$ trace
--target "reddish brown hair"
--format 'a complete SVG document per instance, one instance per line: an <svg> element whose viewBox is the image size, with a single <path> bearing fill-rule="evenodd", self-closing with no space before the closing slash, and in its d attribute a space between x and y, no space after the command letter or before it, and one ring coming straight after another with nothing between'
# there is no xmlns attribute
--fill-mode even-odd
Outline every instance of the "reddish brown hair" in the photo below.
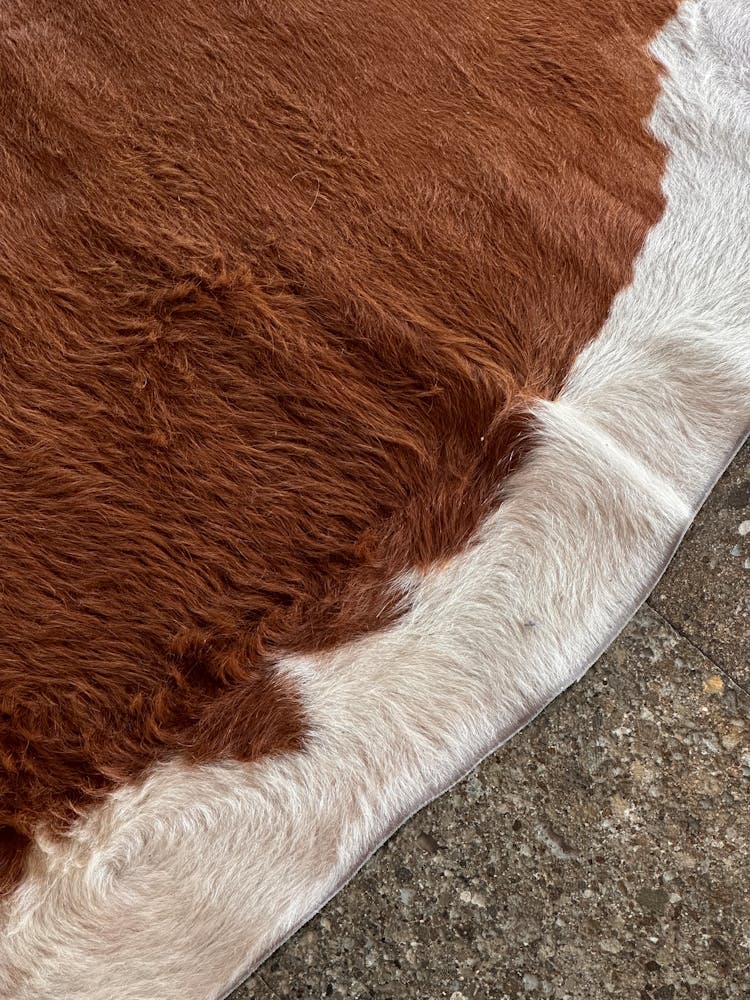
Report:
<svg viewBox="0 0 750 1000"><path fill-rule="evenodd" d="M526 445L530 400L554 396L577 353L596 334L661 206L663 151L642 126L657 92L657 71L644 46L674 7L672 0L618 0L593 6L580 0L270 2L138 2L6 0L0 19L0 451L4 468L0 488L0 844L7 883L18 879L25 847L40 824L57 831L99 796L169 755L199 762L227 755L244 760L301 747L305 716L293 693L275 679L269 663L284 651L321 651L392 620L399 572L444 560L463 546L496 498L497 483Z"/></svg>

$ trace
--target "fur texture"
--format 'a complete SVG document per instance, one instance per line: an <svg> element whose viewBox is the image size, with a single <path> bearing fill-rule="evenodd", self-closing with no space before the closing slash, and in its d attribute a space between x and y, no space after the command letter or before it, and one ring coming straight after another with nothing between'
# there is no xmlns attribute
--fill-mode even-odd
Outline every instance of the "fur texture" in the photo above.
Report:
<svg viewBox="0 0 750 1000"><path fill-rule="evenodd" d="M555 397L574 358L599 330L648 230L660 218L665 150L642 126L658 90L658 69L645 44L673 10L672 0L532 0L271 2L4 0L0 14L0 319L2 334L0 533L0 880L16 884L33 838L61 833L88 808L162 761L252 760L303 749L308 710L273 659L330 649L393 623L410 599L397 580L456 556L497 501L498 484L527 446L532 403Z"/></svg>
<svg viewBox="0 0 750 1000"><path fill-rule="evenodd" d="M485 519L470 548L438 567L409 574L402 582L412 598L407 612L388 628L322 655L286 657L274 675L297 691L310 721L306 752L247 764L227 762L188 768L176 761L158 765L144 782L115 791L62 841L38 840L28 877L6 909L6 934L0 942L0 985L13 1000L185 1000L214 1000L320 905L393 827L519 727L582 672L642 599L750 422L750 192L748 72L750 65L750 14L740 2L688 0L658 38L654 50L668 72L651 124L670 152L665 184L667 211L647 239L631 286L619 295L600 336L578 357L559 399L534 406L534 451L505 482L502 505Z"/></svg>

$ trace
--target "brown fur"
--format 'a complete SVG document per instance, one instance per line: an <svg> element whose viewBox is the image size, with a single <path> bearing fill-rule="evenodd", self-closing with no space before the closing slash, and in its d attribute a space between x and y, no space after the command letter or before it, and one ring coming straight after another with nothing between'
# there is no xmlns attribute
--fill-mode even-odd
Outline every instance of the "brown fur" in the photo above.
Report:
<svg viewBox="0 0 750 1000"><path fill-rule="evenodd" d="M393 620L398 573L448 558L464 544L495 500L497 483L525 445L530 399L554 396L576 354L595 335L660 209L664 152L642 127L657 91L657 70L645 52L646 41L673 10L673 0L418 0L286 0L279 2L5 0L0 15L0 567L0 868L9 884L19 878L25 847L40 824L57 831L97 798L164 757L252 759L301 746L305 719L293 693L274 681L267 664L283 651L320 651Z"/></svg>

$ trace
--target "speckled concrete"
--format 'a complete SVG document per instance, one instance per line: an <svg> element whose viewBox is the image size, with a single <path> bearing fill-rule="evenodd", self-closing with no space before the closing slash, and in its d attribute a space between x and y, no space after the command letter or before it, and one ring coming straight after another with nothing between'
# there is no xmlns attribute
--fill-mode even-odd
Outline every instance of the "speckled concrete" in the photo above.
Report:
<svg viewBox="0 0 750 1000"><path fill-rule="evenodd" d="M747 445L715 490L658 589L617 641L582 681L455 789L421 812L385 845L345 890L233 994L232 1000L286 1000L290 998L369 998L383 1000L503 1000L550 997L560 1000L725 1000L750 997L750 698L750 603L750 449Z"/></svg>
<svg viewBox="0 0 750 1000"><path fill-rule="evenodd" d="M720 665L744 687L750 690L750 445L746 445L715 489L701 512L649 603L704 653Z"/></svg>

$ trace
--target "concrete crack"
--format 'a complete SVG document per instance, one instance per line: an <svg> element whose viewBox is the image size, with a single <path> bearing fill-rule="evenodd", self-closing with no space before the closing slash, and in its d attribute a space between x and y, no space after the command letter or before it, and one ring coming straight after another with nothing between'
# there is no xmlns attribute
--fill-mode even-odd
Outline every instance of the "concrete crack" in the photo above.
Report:
<svg viewBox="0 0 750 1000"><path fill-rule="evenodd" d="M736 687L750 698L750 691L740 683L725 666L717 661L680 628L667 618L661 610L657 609L649 598L646 603L651 611L666 625L677 635L689 645L714 667L718 673L730 680Z"/></svg>

